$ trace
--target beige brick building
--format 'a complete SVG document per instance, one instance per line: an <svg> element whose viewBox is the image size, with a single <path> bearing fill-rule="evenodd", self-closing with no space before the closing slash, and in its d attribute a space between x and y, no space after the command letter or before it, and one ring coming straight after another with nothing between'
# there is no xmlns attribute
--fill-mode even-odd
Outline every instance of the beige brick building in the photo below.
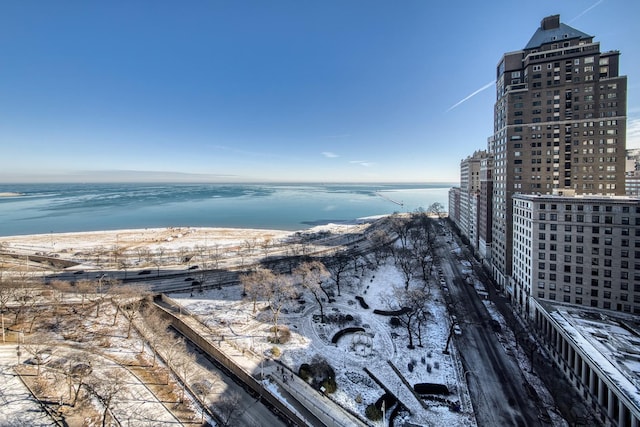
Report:
<svg viewBox="0 0 640 427"><path fill-rule="evenodd" d="M496 71L496 101L494 109L493 160L492 276L513 299L512 266L512 197L517 194L550 194L555 190L572 190L579 194L625 195L626 96L627 86L626 76L619 76L619 51L602 52L594 37L560 22L559 14L545 18L523 50L506 53L499 62Z"/></svg>

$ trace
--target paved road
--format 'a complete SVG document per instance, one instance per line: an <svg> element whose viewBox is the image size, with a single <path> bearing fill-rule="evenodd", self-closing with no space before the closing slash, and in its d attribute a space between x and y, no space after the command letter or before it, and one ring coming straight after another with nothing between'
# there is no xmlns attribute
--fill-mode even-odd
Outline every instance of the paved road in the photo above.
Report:
<svg viewBox="0 0 640 427"><path fill-rule="evenodd" d="M451 253L456 246L456 239L447 231L447 237L440 236L440 244L436 250L449 287L449 300L463 332L461 336L457 336L457 346L462 359L477 420L479 426L543 426L538 417L539 410L532 403L527 394L520 369L516 362L506 354L491 326L490 316L474 288L465 282L466 272L457 253ZM466 259L462 251L462 259ZM452 239L450 244L446 239Z"/></svg>
<svg viewBox="0 0 640 427"><path fill-rule="evenodd" d="M247 387L235 381L213 360L187 340L187 345L193 354L197 354L197 365L192 376L195 381L207 380L214 386L212 392L208 395L212 399L211 406L218 406L221 401L238 399L236 405L236 409L233 413L232 425L253 426L260 426L265 425L277 427L284 427L288 425L273 413L269 407L265 406L261 398L247 391Z"/></svg>

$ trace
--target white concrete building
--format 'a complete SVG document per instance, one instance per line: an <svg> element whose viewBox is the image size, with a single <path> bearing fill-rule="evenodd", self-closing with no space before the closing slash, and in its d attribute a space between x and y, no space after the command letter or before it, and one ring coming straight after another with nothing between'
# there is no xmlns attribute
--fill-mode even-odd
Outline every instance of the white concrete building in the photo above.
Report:
<svg viewBox="0 0 640 427"><path fill-rule="evenodd" d="M623 196L583 196L518 194L513 196L513 271L511 282L514 291L513 304L528 318L531 314L531 299L554 302L561 302L640 315L640 199Z"/></svg>

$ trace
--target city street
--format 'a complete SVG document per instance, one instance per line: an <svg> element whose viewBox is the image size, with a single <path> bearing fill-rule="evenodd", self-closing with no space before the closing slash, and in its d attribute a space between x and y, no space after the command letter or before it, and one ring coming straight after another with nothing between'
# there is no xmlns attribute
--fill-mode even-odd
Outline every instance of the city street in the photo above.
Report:
<svg viewBox="0 0 640 427"><path fill-rule="evenodd" d="M515 360L506 354L493 329L491 318L474 287L466 282L467 275L472 274L462 261L470 261L472 257L463 249L458 249L457 237L445 227L445 236L441 235L437 237L441 243L437 246L436 251L449 291L448 303L452 314L456 316L462 332L455 336L456 342L465 371L464 375L468 383L476 415L478 425L545 426L539 419L539 411L528 397L520 369ZM486 282L487 287L492 286Z"/></svg>

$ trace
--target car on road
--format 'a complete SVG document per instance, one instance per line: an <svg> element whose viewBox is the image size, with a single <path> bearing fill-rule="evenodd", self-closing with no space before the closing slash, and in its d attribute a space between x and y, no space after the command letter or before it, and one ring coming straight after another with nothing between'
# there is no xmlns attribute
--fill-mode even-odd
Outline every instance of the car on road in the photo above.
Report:
<svg viewBox="0 0 640 427"><path fill-rule="evenodd" d="M454 334L458 336L462 335L462 331L459 325L458 324L454 324L453 329Z"/></svg>

